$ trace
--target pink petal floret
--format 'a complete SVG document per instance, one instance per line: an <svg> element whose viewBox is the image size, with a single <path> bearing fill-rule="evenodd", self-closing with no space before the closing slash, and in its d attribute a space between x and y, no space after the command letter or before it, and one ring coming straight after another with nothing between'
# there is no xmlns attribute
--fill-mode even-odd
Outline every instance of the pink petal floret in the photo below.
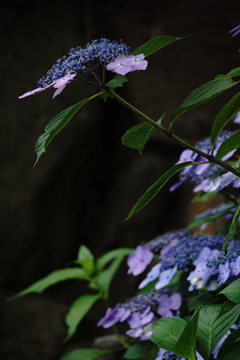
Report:
<svg viewBox="0 0 240 360"><path fill-rule="evenodd" d="M28 96L37 94L51 87L53 87L57 89L54 93L53 98L62 92L66 85L71 82L76 75L77 74L72 74L68 73L67 75L57 80L45 87L44 88L40 87L39 87L24 94L20 96L19 95L19 99L23 98Z"/></svg>
<svg viewBox="0 0 240 360"><path fill-rule="evenodd" d="M122 75L124 75L130 72L137 70L145 70L147 67L148 63L144 58L144 54L138 54L140 55L120 56L106 65L106 69Z"/></svg>

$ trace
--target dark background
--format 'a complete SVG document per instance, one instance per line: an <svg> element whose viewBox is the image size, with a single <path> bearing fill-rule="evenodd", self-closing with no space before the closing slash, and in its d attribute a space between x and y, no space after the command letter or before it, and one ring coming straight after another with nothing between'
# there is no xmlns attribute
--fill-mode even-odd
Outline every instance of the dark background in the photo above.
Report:
<svg viewBox="0 0 240 360"><path fill-rule="evenodd" d="M37 139L50 119L63 109L94 93L96 89L88 85L73 82L59 96L52 100L52 90L18 101L18 96L36 87L37 82L60 56L67 54L69 48L85 44L95 38L105 37L123 41L135 48L157 35L191 36L168 47L148 58L149 64L147 70L129 74L129 82L118 92L156 121L166 109L179 106L189 92L220 73L225 73L239 65L239 37L231 38L227 31L239 24L240 1L236 0L184 1L169 0L157 1L134 0L114 1L69 0L65 1L2 1L0 9L1 45L0 69L1 73L1 209L1 250L0 273L1 302L0 315L0 358L6 360L58 360L62 354L71 349L91 344L94 337L108 333L94 326L104 313L103 305L97 305L85 320L74 338L69 343L63 344L65 333L64 317L70 304L87 289L81 281L72 281L54 287L41 295L30 295L9 303L6 299L52 271L63 267L75 257L80 244L85 244L98 256L109 250L120 247L135 247L141 242L148 241L160 233L186 225L189 215L188 201L191 194L186 186L173 193L169 193L167 187L144 210L127 222L123 222L132 206L157 177L177 161L181 150L177 145L160 135L154 135L141 156L137 151L122 146L121 137L128 128L140 122L138 118L110 99L107 103L97 99L84 107L54 140L35 168L34 146ZM233 93L231 89L227 94L181 117L174 128L176 133L194 141L208 135L213 118L221 107ZM134 294L136 281L126 274L126 264L112 286L112 304Z"/></svg>

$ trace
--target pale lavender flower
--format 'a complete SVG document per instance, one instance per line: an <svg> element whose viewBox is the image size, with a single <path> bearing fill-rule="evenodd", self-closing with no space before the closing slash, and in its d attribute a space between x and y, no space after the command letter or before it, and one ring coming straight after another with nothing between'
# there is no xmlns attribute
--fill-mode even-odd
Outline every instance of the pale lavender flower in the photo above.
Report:
<svg viewBox="0 0 240 360"><path fill-rule="evenodd" d="M205 162L202 164L197 164L193 165L183 168L180 172L180 180L170 188L170 191L173 191L186 181L190 182L194 184L199 184L194 188L194 192L201 191L209 192L214 191L220 190L227 186L231 184L235 181L237 177L231 179L228 173L225 179L223 175L221 176L217 176L222 170L221 166L215 164L211 164L204 156L199 155L195 153L190 150L184 150L180 156L178 163L182 163L184 161ZM211 138L206 138L197 142L196 148L209 155L213 154L215 156L217 152L222 144L224 142L236 132L228 131L222 131L219 135L214 146L214 149L212 149L212 145ZM225 161L231 158L238 149L234 149L227 154L222 158L222 161Z"/></svg>
<svg viewBox="0 0 240 360"><path fill-rule="evenodd" d="M236 276L240 274L240 255L235 261L231 262L230 263L229 265L231 273L231 276Z"/></svg>
<svg viewBox="0 0 240 360"><path fill-rule="evenodd" d="M224 264L220 264L218 268L218 270L219 274L217 279L218 283L218 285L220 285L225 282L227 282L225 281L229 278L230 274L230 270L229 263L228 261Z"/></svg>
<svg viewBox="0 0 240 360"><path fill-rule="evenodd" d="M176 316L176 312L181 306L182 302L182 298L180 293L176 293L168 297L168 295L167 294L162 296L160 300L159 306L157 312L157 313L163 317L171 317ZM174 310L175 314L173 312Z"/></svg>
<svg viewBox="0 0 240 360"><path fill-rule="evenodd" d="M106 313L104 317L98 322L97 326L103 326L104 328L108 328L114 325L115 323L124 321L130 316L131 312L130 310L122 308L119 303L113 309L109 308Z"/></svg>
<svg viewBox="0 0 240 360"><path fill-rule="evenodd" d="M240 25L239 25L235 27L228 32L231 34L232 38L233 37L239 34L240 32Z"/></svg>
<svg viewBox="0 0 240 360"><path fill-rule="evenodd" d="M135 276L136 276L143 272L146 268L148 264L152 261L153 257L153 253L147 249L140 245L135 250L127 259L127 263L129 267L128 274L132 274L131 273Z"/></svg>
<svg viewBox="0 0 240 360"><path fill-rule="evenodd" d="M145 70L147 67L148 62L144 59L144 54L140 54L135 56L134 55L126 56L120 56L115 59L111 61L106 65L106 69L113 72L123 75L136 70Z"/></svg>
<svg viewBox="0 0 240 360"><path fill-rule="evenodd" d="M173 278L177 271L177 264L174 268L170 268L161 272L160 271L159 281L156 283L155 288L158 290L166 286L170 283L171 279Z"/></svg>
<svg viewBox="0 0 240 360"><path fill-rule="evenodd" d="M161 266L161 263L159 263L152 267L152 268L149 273L148 273L146 278L141 282L138 288L141 289L147 285L151 282L159 277L160 270Z"/></svg>
<svg viewBox="0 0 240 360"><path fill-rule="evenodd" d="M156 356L155 360L189 360L187 359L182 357L174 354L174 353L168 350L163 349L161 348L158 353L157 358ZM199 360L204 360L202 356L197 352L196 353L196 359Z"/></svg>
<svg viewBox="0 0 240 360"><path fill-rule="evenodd" d="M28 96L37 94L51 87L58 89L54 92L53 98L61 93L68 83L70 83L76 75L77 74L72 74L68 73L67 75L57 80L45 87L39 87L20 96L19 95L19 99L23 98Z"/></svg>
<svg viewBox="0 0 240 360"><path fill-rule="evenodd" d="M141 327L144 326L149 323L153 322L154 315L151 311L150 312L151 308L149 305L143 313L138 313L136 312L131 314L131 315L127 321L131 328L134 329L141 326Z"/></svg>
<svg viewBox="0 0 240 360"><path fill-rule="evenodd" d="M233 120L234 123L239 124L240 124L240 111L239 111L236 116ZM239 26L240 28L240 25Z"/></svg>

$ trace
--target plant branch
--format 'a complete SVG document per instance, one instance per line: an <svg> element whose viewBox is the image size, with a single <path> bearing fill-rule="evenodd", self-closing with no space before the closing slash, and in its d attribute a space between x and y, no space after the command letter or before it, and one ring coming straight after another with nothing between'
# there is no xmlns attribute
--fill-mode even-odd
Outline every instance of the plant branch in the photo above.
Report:
<svg viewBox="0 0 240 360"><path fill-rule="evenodd" d="M109 94L111 96L131 111L149 123L166 136L170 137L171 138L176 142L183 146L184 147L189 149L196 153L205 158L210 162L217 164L228 171L229 171L240 178L240 173L235 169L221 160L218 159L212 155L210 155L200 150L192 145L188 142L182 139L176 135L169 131L161 125L156 122L136 108L121 97L117 94L111 89L109 88L105 88L105 89Z"/></svg>

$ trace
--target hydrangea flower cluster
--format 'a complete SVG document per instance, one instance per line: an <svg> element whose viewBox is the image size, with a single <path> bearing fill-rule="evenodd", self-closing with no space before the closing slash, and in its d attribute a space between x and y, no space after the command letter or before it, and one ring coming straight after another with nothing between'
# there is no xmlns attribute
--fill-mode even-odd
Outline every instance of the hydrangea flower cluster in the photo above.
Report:
<svg viewBox="0 0 240 360"><path fill-rule="evenodd" d="M64 56L56 61L56 62L48 72L38 82L39 87L20 96L19 98L23 98L27 96L36 94L48 88L52 87L57 89L55 92L53 97L61 93L65 86L74 79L76 80L78 74L93 73L99 65L101 65L108 70L120 74L124 75L129 72L137 70L145 70L148 64L146 60L144 60L144 54L132 55L132 49L121 41L111 41L105 38L101 38L100 40L94 40L83 48L79 47L73 48L69 51L68 56Z"/></svg>
<svg viewBox="0 0 240 360"><path fill-rule="evenodd" d="M157 317L167 317L178 316L182 300L180 293L176 293L170 296L168 289L163 291L154 291L144 294L138 295L138 296L128 300L122 304L117 304L113 309L109 308L103 318L98 322L98 326L102 326L106 328L110 327L116 323L125 321L129 324L130 328L126 333L129 336L143 340L149 339L153 331L151 325L155 321Z"/></svg>
<svg viewBox="0 0 240 360"><path fill-rule="evenodd" d="M155 360L189 360L187 359L176 355L172 352L164 349L160 349L158 354ZM196 359L199 360L205 360L202 357L199 353L196 353Z"/></svg>
<svg viewBox="0 0 240 360"><path fill-rule="evenodd" d="M155 289L158 290L166 286L167 286L178 270L182 270L186 272L190 270L195 262L199 257L203 248L207 247L211 250L220 252L224 242L224 238L223 236L203 234L191 235L188 230L179 230L179 237L177 231L168 233L161 237L159 237L166 240L165 244L162 248L159 255L160 262L155 265L150 271L145 279L140 283L139 288L141 289L154 280L156 280ZM143 272L147 266L142 266L142 260L139 256L139 246L129 257L127 261L130 268L131 273L136 273L135 269L141 268ZM149 251L148 247L149 243L142 245L142 254ZM169 233L170 240L167 244L167 237Z"/></svg>
<svg viewBox="0 0 240 360"><path fill-rule="evenodd" d="M166 252L169 248L175 245L183 238L190 235L190 230L180 230L168 232L162 235L158 236L149 242L145 244L138 246L134 252L128 257L127 262L129 269L127 274L132 274L136 276L143 272L146 268L151 262L155 254L160 254L160 250L162 250L162 253Z"/></svg>
<svg viewBox="0 0 240 360"><path fill-rule="evenodd" d="M195 192L202 191L207 192L218 191L231 184L235 188L240 188L240 181L238 177L230 172L225 173L221 175L217 175L223 170L220 166L216 164L212 165L211 163L207 162L203 164L193 165L184 168L180 173L180 181L172 186L169 191L174 191L178 187L186 181L192 183L197 184L193 190ZM216 143L214 148L212 152L212 147L211 138L206 138L197 142L196 147L198 149L209 155L212 154L215 156L222 143L235 133L234 131L222 131L219 136ZM203 162L207 161L207 159L199 155L191 150L186 149L182 153L177 163L181 163L187 161L199 162ZM231 151L221 159L225 161L229 159L233 156L237 149Z"/></svg>
<svg viewBox="0 0 240 360"><path fill-rule="evenodd" d="M238 276L240 273L240 245L238 241L232 241L229 247L227 254L217 249L211 249L207 246L202 249L198 257L194 262L195 268L189 275L187 279L190 281L189 291L201 288L205 286L207 282L211 279L208 289L210 290L214 289L227 281L229 277Z"/></svg>

